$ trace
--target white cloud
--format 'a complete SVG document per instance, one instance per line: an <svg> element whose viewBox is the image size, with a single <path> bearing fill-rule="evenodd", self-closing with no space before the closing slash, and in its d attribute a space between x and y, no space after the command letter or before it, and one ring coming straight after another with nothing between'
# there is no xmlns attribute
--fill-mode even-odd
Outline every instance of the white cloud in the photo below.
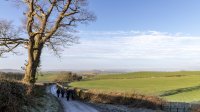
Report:
<svg viewBox="0 0 200 112"><path fill-rule="evenodd" d="M123 69L154 70L163 70L161 69L170 70L181 70L185 69L187 70L200 68L200 37L188 35L189 34L185 35L182 33L171 34L166 32L150 31L81 31L77 34L81 37L80 44L77 44L69 48L64 50L62 54L62 58L58 59L52 55L48 55L48 52L44 52L42 59L42 64L44 69L52 69L56 67L59 69ZM0 63L0 68L8 68L11 64L4 65ZM5 58L2 62L10 63L7 62ZM15 67L20 65L14 64Z"/></svg>
<svg viewBox="0 0 200 112"><path fill-rule="evenodd" d="M187 35L183 35L182 33L172 34L164 32L150 31L145 32L137 31L131 31L127 32L123 31L119 31L115 32L82 32L81 35L82 37L80 45L76 45L65 51L64 56L67 58L73 58L75 57L83 62L87 58L86 66L91 66L90 61L94 62L98 60L103 60L109 62L102 64L102 68L104 68L104 64L111 64L114 68L122 64L127 66L124 67L135 68L139 67L141 68L150 67L155 68L166 67L162 64L167 62L164 60L170 60L168 66L173 65L171 67L177 68L185 66L186 67L182 69L187 69L188 66L198 66L200 67L200 63L197 63L199 59L200 55L200 37L198 37ZM153 63L157 61L160 63L155 64Z"/></svg>
<svg viewBox="0 0 200 112"><path fill-rule="evenodd" d="M87 34L86 37L92 36L93 39L89 38L82 38L81 43L80 45L76 45L66 51L66 52L70 52L70 54L75 54L78 56L84 56L82 55L90 56L98 58L130 58L134 59L141 58L145 58L149 59L150 57L163 58L167 58L169 57L174 58L172 57L177 58L177 57L181 58L188 55L188 54L192 54L193 56L197 55L200 56L200 37L185 36L178 34L173 34L165 33L154 31L141 32L137 31L137 35L136 33L132 31L128 32L122 32L121 30L121 33L117 32L103 32L91 32L91 36L89 32L84 33ZM105 38L101 36L105 34L105 35L110 38ZM116 36L112 34L117 34L117 36Z"/></svg>

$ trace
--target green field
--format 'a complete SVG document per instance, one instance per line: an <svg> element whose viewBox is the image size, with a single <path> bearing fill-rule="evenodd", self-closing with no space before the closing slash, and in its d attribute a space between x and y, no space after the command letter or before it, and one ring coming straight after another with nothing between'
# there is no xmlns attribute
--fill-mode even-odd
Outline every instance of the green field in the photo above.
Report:
<svg viewBox="0 0 200 112"><path fill-rule="evenodd" d="M45 73L41 73L37 75L37 82L54 82L55 80L58 76L59 72L43 72Z"/></svg>
<svg viewBox="0 0 200 112"><path fill-rule="evenodd" d="M79 82L72 82L71 86L89 89L95 89L101 91L112 92L110 91L117 92L122 92L133 93L135 92L148 95L152 95L159 96L165 99L170 101L191 102L195 102L200 101L200 71L186 72L182 71L184 72L139 72L123 74L103 75L99 75L87 80Z"/></svg>

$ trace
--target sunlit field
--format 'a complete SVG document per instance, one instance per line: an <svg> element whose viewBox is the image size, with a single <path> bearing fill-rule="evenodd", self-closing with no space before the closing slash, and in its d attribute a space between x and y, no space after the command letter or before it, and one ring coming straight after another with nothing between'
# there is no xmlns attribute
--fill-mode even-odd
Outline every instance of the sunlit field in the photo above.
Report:
<svg viewBox="0 0 200 112"><path fill-rule="evenodd" d="M43 73L38 75L37 76L37 82L54 82L55 80L58 76L57 77L58 73L57 74L55 73Z"/></svg>
<svg viewBox="0 0 200 112"><path fill-rule="evenodd" d="M113 92L119 92L134 93L134 92L143 94L148 95L152 95L159 96L165 99L170 101L191 102L195 102L200 101L200 72L196 71L194 72L140 72L123 74L105 75L100 75L84 81L78 82L72 82L71 86L83 88L88 89L95 89L100 91Z"/></svg>

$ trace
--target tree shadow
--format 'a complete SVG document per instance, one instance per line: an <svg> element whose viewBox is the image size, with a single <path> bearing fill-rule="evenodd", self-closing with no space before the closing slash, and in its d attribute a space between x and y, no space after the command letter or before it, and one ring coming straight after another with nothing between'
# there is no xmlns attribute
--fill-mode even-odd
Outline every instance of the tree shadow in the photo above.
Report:
<svg viewBox="0 0 200 112"><path fill-rule="evenodd" d="M196 90L200 90L200 85L191 87L184 88L180 88L172 90L166 91L162 94L158 96L162 97L169 96L182 93L184 92L188 92Z"/></svg>

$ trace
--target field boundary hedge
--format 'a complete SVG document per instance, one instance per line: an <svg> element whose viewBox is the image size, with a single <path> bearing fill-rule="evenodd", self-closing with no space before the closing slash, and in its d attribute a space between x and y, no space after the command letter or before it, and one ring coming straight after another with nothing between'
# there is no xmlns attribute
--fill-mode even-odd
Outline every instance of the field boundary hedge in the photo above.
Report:
<svg viewBox="0 0 200 112"><path fill-rule="evenodd" d="M120 93L114 92L105 93L99 92L95 90L89 90L77 88L75 88L75 98L82 101L86 101L94 103L112 104L119 105L125 105L129 107L145 108L154 109L161 109L162 105L167 102L164 101L164 100L158 97L154 96L148 96L135 93L131 94ZM62 88L64 86L61 84L57 83L57 86Z"/></svg>

